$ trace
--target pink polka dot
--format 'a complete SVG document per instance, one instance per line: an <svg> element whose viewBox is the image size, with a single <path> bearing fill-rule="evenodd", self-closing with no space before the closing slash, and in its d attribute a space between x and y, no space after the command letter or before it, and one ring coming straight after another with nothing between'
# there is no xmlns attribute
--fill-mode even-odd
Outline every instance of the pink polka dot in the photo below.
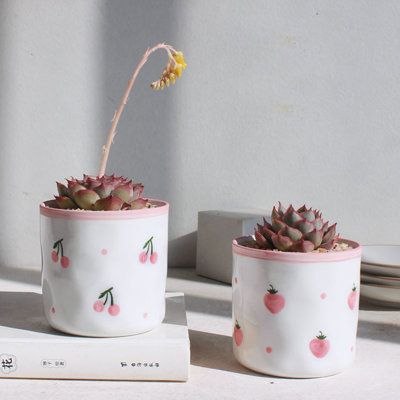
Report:
<svg viewBox="0 0 400 400"><path fill-rule="evenodd" d="M272 351L272 347L268 346L267 348L266 346L266 351L269 355Z"/></svg>
<svg viewBox="0 0 400 400"><path fill-rule="evenodd" d="M354 350L354 346L351 346L350 351L353 352Z"/></svg>
<svg viewBox="0 0 400 400"><path fill-rule="evenodd" d="M108 254L107 248L106 250L104 247L101 251L101 254L105 256L106 255Z"/></svg>
<svg viewBox="0 0 400 400"><path fill-rule="evenodd" d="M326 299L327 295L325 292L323 292L320 294L320 298L323 300Z"/></svg>
<svg viewBox="0 0 400 400"><path fill-rule="evenodd" d="M143 314L143 318L146 319L148 317L148 313L147 312Z"/></svg>
<svg viewBox="0 0 400 400"><path fill-rule="evenodd" d="M51 307L51 313L53 313L54 315L55 311L55 307L53 307L55 306Z"/></svg>

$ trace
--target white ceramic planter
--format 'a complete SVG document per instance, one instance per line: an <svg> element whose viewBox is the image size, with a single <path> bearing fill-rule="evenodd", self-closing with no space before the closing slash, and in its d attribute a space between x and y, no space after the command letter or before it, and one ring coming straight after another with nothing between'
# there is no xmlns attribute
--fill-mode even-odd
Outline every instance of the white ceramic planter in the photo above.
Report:
<svg viewBox="0 0 400 400"><path fill-rule="evenodd" d="M238 239L233 242L233 281L233 348L235 356L240 363L249 368L262 373L278 376L298 378L320 377L339 373L352 363L355 355L356 333L357 329L361 250L361 246L354 242L346 241L353 249L340 252L316 253L290 253L253 249L240 245L242 239Z"/></svg>
<svg viewBox="0 0 400 400"><path fill-rule="evenodd" d="M167 268L168 224L168 204L161 201L151 200L157 207L139 210L119 211L101 211L63 210L49 207L53 202L46 202L41 205L42 288L45 314L51 326L59 330L76 335L101 337L120 336L140 333L153 329L161 323L165 314L165 292Z"/></svg>

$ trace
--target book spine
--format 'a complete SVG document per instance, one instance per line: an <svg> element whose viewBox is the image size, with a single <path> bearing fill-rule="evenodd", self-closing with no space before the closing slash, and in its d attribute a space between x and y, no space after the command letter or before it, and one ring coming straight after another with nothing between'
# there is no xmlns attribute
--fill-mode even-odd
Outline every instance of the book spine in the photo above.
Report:
<svg viewBox="0 0 400 400"><path fill-rule="evenodd" d="M142 346L125 343L97 343L85 344L75 343L21 342L12 342L10 343L0 343L0 377L5 378L71 379L106 380L132 380L155 381L186 381L188 378L190 359L189 343L169 344L161 346L147 344Z"/></svg>

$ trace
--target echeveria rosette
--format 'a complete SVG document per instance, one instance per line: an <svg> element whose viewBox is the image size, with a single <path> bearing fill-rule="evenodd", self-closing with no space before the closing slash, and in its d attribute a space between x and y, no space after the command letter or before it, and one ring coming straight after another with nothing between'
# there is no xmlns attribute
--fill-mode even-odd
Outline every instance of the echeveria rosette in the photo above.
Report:
<svg viewBox="0 0 400 400"><path fill-rule="evenodd" d="M113 175L103 175L102 177L96 176L84 175L82 179L71 178L67 181L67 185L57 182L58 196L55 196L57 206L62 209L80 209L98 211L111 211L141 209L146 207L150 207L149 201L141 197L144 188L141 183L136 183L124 177L117 177Z"/></svg>
<svg viewBox="0 0 400 400"><path fill-rule="evenodd" d="M308 208L305 205L296 210L291 204L286 210L279 202L278 207L273 207L270 224L264 218L264 225L258 224L255 230L255 240L247 242L246 246L269 250L275 249L286 252L311 252L318 249L331 250L334 246L338 238L336 234L336 224L330 225L322 219L322 215L319 211Z"/></svg>

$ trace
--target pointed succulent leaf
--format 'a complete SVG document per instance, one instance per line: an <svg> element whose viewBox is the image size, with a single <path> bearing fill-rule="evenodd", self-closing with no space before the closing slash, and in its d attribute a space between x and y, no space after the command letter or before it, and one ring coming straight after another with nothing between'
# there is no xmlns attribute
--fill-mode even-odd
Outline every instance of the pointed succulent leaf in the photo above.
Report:
<svg viewBox="0 0 400 400"><path fill-rule="evenodd" d="M127 183L119 186L111 192L112 195L118 197L125 202L130 202L133 196L133 187L132 183Z"/></svg>
<svg viewBox="0 0 400 400"><path fill-rule="evenodd" d="M94 210L98 211L102 210L107 211L117 211L121 209L123 204L123 201L118 197L110 195L111 196L109 196L105 198L101 198L95 202L94 206Z"/></svg>
<svg viewBox="0 0 400 400"><path fill-rule="evenodd" d="M255 239L257 243L261 248L266 248L264 247L268 245L268 242L266 238L258 231L255 231Z"/></svg>
<svg viewBox="0 0 400 400"><path fill-rule="evenodd" d="M67 187L63 184L59 182L56 182L57 186L57 191L58 189L59 196L69 196L69 192Z"/></svg>
<svg viewBox="0 0 400 400"><path fill-rule="evenodd" d="M322 229L316 230L318 229L314 229L314 230L310 232L305 235L305 239L312 242L314 246L315 249L319 247L321 245L323 236L324 234Z"/></svg>
<svg viewBox="0 0 400 400"><path fill-rule="evenodd" d="M272 239L273 243L276 248L282 251L290 251L290 249L293 244L293 242L289 237L281 235L280 233L277 234L272 237Z"/></svg>
<svg viewBox="0 0 400 400"><path fill-rule="evenodd" d="M321 248L328 250L331 250L335 244L337 238L333 238L332 240L325 242L324 242L318 247Z"/></svg>
<svg viewBox="0 0 400 400"><path fill-rule="evenodd" d="M75 181L68 181L68 188L69 196L73 198L75 193L81 190L85 190L86 188L86 187L79 183Z"/></svg>
<svg viewBox="0 0 400 400"><path fill-rule="evenodd" d="M295 223L299 221L303 220L303 217L294 209L292 205L290 205L283 217L283 221L290 226L294 226Z"/></svg>
<svg viewBox="0 0 400 400"><path fill-rule="evenodd" d="M57 204L60 209L76 209L77 207L73 200L72 200L67 196L54 196Z"/></svg>
<svg viewBox="0 0 400 400"><path fill-rule="evenodd" d="M84 189L76 192L73 196L73 198L76 203L80 208L88 210L93 208L92 207L96 202L96 201L100 199L99 195L94 191L89 189Z"/></svg>
<svg viewBox="0 0 400 400"><path fill-rule="evenodd" d="M325 243L330 241L335 237L336 231L336 223L332 225L331 225L326 232L323 237L323 242Z"/></svg>
<svg viewBox="0 0 400 400"><path fill-rule="evenodd" d="M303 240L301 240L294 244L293 249L292 251L305 253L313 251L315 248L314 249L314 244L310 241L302 239Z"/></svg>
<svg viewBox="0 0 400 400"><path fill-rule="evenodd" d="M93 189L97 192L96 193L101 197L99 198L105 198L109 196L114 188L113 189L113 185L109 183L102 182L100 185Z"/></svg>
<svg viewBox="0 0 400 400"><path fill-rule="evenodd" d="M322 219L321 218L317 218L314 222L314 227L318 230L323 229L324 223Z"/></svg>
<svg viewBox="0 0 400 400"><path fill-rule="evenodd" d="M303 235L301 231L295 228L289 227L291 226L287 226L282 229L283 235L287 236L294 242L298 241L299 240L303 237Z"/></svg>
<svg viewBox="0 0 400 400"><path fill-rule="evenodd" d="M315 221L316 217L315 214L312 209L308 210L307 210L301 213L302 217L306 219L307 221L311 222Z"/></svg>
<svg viewBox="0 0 400 400"><path fill-rule="evenodd" d="M278 202L278 212L282 217L285 214L286 210L287 209L283 207L281 202Z"/></svg>
<svg viewBox="0 0 400 400"><path fill-rule="evenodd" d="M279 231L287 225L284 222L278 218L273 218L272 221L272 225L274 233Z"/></svg>
<svg viewBox="0 0 400 400"><path fill-rule="evenodd" d="M261 232L268 241L272 244L272 236L276 235L274 231L269 229L267 226L263 226L262 228L262 232Z"/></svg>
<svg viewBox="0 0 400 400"><path fill-rule="evenodd" d="M297 222L294 226L298 229L304 234L311 232L314 228L314 224L304 219L302 220Z"/></svg>
<svg viewBox="0 0 400 400"><path fill-rule="evenodd" d="M140 198L141 195L144 189L144 186L141 184L135 184L134 186L133 184L133 189L132 200L136 200L136 199Z"/></svg>
<svg viewBox="0 0 400 400"><path fill-rule="evenodd" d="M297 211L300 215L302 213L308 211L305 204L304 205L300 207Z"/></svg>
<svg viewBox="0 0 400 400"><path fill-rule="evenodd" d="M130 203L130 209L134 210L135 209L142 209L147 207L148 205L149 204L147 199L139 198L137 199L136 199Z"/></svg>
<svg viewBox="0 0 400 400"><path fill-rule="evenodd" d="M274 206L272 210L271 216L272 222L275 219L280 219L281 217L281 216L277 210L275 206Z"/></svg>

